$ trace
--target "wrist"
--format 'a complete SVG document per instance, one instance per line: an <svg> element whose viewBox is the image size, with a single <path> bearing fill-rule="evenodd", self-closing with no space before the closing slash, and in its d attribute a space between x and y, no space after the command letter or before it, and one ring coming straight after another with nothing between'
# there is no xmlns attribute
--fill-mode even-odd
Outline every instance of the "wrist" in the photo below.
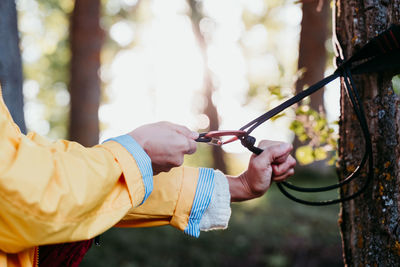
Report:
<svg viewBox="0 0 400 267"><path fill-rule="evenodd" d="M148 150L148 146L146 136L141 133L142 132L135 130L131 131L131 132L127 134L134 139L138 144L149 156L150 154Z"/></svg>
<svg viewBox="0 0 400 267"><path fill-rule="evenodd" d="M238 202L248 200L255 198L260 197L262 194L255 193L251 188L246 178L247 172L244 173L236 177L231 176L227 176L228 183L229 185L229 189L231 196L231 202Z"/></svg>

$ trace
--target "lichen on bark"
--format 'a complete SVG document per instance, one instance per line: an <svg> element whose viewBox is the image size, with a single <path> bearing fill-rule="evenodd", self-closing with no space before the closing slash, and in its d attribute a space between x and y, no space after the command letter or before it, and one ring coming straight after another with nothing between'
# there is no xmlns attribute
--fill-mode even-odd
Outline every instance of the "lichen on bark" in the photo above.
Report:
<svg viewBox="0 0 400 267"><path fill-rule="evenodd" d="M399 184L400 176L399 171L400 163L399 132L400 134L399 96L395 94L391 85L392 74L388 73L373 74L356 76L355 82L360 94L367 118L372 139L374 160L374 179L366 191L358 198L342 205L339 223L341 231L345 264L349 266L400 266L400 249ZM346 59L369 40L386 29L393 23L400 24L399 0L389 1L366 0L362 1L348 0L335 0L335 15L336 47ZM339 152L339 166L338 171L341 177L345 177L347 166L352 165L357 166L364 152L364 142L361 137L362 133L357 123L352 116L351 107L345 95L343 86L341 92L341 106ZM360 178L343 189L340 194L344 196L355 191L362 186L367 173L366 167Z"/></svg>

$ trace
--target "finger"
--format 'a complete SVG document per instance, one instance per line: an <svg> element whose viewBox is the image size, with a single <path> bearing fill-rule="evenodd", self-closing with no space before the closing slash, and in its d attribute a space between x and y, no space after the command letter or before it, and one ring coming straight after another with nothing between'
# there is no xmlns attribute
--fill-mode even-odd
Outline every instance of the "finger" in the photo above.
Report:
<svg viewBox="0 0 400 267"><path fill-rule="evenodd" d="M267 160L269 163L271 162L270 157L269 149L274 146L278 145L280 142L269 140L261 140L258 145L259 148L263 150L263 151L260 155L252 154L251 159L252 160L257 160L263 161Z"/></svg>
<svg viewBox="0 0 400 267"><path fill-rule="evenodd" d="M153 174L154 175L156 175L162 172L166 172L171 171L169 170L173 167L171 166L162 165L156 164L152 164Z"/></svg>
<svg viewBox="0 0 400 267"><path fill-rule="evenodd" d="M286 161L286 159L291 151L292 149L292 145L287 143L279 142L273 143L275 144L270 143L270 145L265 147L264 152L260 154L268 158L270 163L276 162L278 163Z"/></svg>
<svg viewBox="0 0 400 267"><path fill-rule="evenodd" d="M273 174L277 176L281 175L285 173L290 169L294 168L295 164L296 166L296 161L293 157L289 155L286 161L280 164L273 164L272 166L273 170Z"/></svg>
<svg viewBox="0 0 400 267"><path fill-rule="evenodd" d="M284 142L269 140L261 140L258 145L258 147L264 150L268 148L269 147L283 143Z"/></svg>
<svg viewBox="0 0 400 267"><path fill-rule="evenodd" d="M288 157L290 157L290 154L292 150L292 145L288 145L290 146L290 148L287 152L280 156L274 159L273 163L276 164L278 164L283 163L287 161Z"/></svg>
<svg viewBox="0 0 400 267"><path fill-rule="evenodd" d="M277 154L274 158L273 162L282 163L286 161L291 152L293 148L292 144L286 143L280 143L279 146L277 153Z"/></svg>
<svg viewBox="0 0 400 267"><path fill-rule="evenodd" d="M168 164L165 165L168 167L178 167L182 165L184 161L184 154L179 153L172 157L168 163Z"/></svg>
<svg viewBox="0 0 400 267"><path fill-rule="evenodd" d="M187 154L194 154L196 152L197 148L197 143L193 140L189 139L188 142L188 148L186 152L184 153Z"/></svg>
<svg viewBox="0 0 400 267"><path fill-rule="evenodd" d="M294 174L294 169L292 169L294 168L290 169L285 173L281 175L277 176L273 176L272 179L272 181L276 182L280 182L285 180L291 176L295 175Z"/></svg>
<svg viewBox="0 0 400 267"><path fill-rule="evenodd" d="M188 128L184 126L176 124L170 123L171 128L175 130L177 132L187 137L188 138L193 139L193 140L198 138L199 137L199 133L192 131Z"/></svg>

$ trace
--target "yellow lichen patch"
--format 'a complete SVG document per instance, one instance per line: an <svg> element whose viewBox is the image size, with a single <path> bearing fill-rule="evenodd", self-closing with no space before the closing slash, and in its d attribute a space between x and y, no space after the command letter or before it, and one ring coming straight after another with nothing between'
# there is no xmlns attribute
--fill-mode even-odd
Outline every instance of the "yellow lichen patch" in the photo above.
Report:
<svg viewBox="0 0 400 267"><path fill-rule="evenodd" d="M358 209L356 209L355 208L354 213L356 216L357 218L360 214L360 210ZM359 232L363 231L362 230L362 228L360 224L359 223L358 228Z"/></svg>
<svg viewBox="0 0 400 267"><path fill-rule="evenodd" d="M398 255L400 256L400 242L399 241L395 241L395 245L394 248Z"/></svg>
<svg viewBox="0 0 400 267"><path fill-rule="evenodd" d="M358 237L357 243L357 247L360 249L364 248L363 247L364 242L363 237L364 236L360 235Z"/></svg>
<svg viewBox="0 0 400 267"><path fill-rule="evenodd" d="M390 181L392 178L392 176L388 173L383 173L383 175L386 181Z"/></svg>
<svg viewBox="0 0 400 267"><path fill-rule="evenodd" d="M358 184L354 184L353 189L354 191L352 192L357 192L359 189L359 185ZM357 208L356 210L358 210Z"/></svg>
<svg viewBox="0 0 400 267"><path fill-rule="evenodd" d="M351 151L354 149L354 143L350 142L349 143L349 147Z"/></svg>
<svg viewBox="0 0 400 267"><path fill-rule="evenodd" d="M383 188L382 184L379 184L379 195L382 196L384 191L384 186Z"/></svg>
<svg viewBox="0 0 400 267"><path fill-rule="evenodd" d="M385 219L382 219L381 223L384 224L385 224Z"/></svg>
<svg viewBox="0 0 400 267"><path fill-rule="evenodd" d="M388 161L384 163L384 168L388 168L390 165L391 164L390 161Z"/></svg>
<svg viewBox="0 0 400 267"><path fill-rule="evenodd" d="M350 172L354 172L355 168L355 166L351 164L352 165L348 165L346 168L347 171Z"/></svg>
<svg viewBox="0 0 400 267"><path fill-rule="evenodd" d="M351 41L353 45L355 44L358 38L355 34L355 37L354 35Z"/></svg>

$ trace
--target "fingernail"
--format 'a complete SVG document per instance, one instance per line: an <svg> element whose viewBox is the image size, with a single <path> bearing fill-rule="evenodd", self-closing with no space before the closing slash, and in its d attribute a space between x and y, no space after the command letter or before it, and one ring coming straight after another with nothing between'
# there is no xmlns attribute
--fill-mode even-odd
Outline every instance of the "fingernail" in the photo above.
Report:
<svg viewBox="0 0 400 267"><path fill-rule="evenodd" d="M199 133L194 131L192 131L190 137L193 139L197 139L199 137Z"/></svg>

